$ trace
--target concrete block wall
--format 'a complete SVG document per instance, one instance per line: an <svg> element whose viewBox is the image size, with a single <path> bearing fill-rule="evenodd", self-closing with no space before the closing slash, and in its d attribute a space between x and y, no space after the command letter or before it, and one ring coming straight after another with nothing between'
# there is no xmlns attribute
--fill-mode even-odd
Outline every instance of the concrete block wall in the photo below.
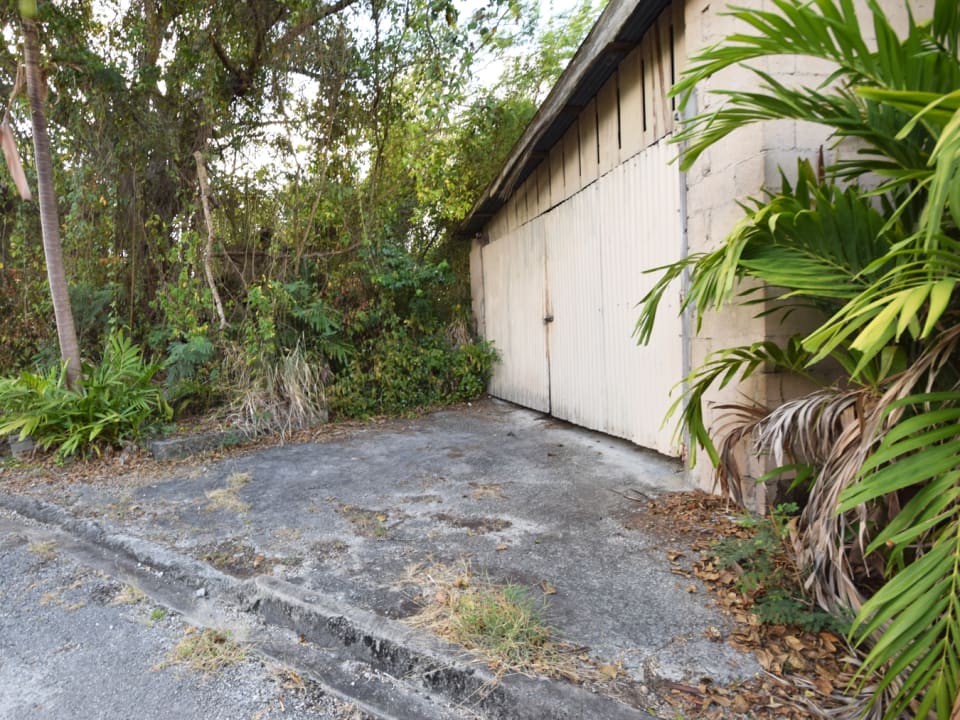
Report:
<svg viewBox="0 0 960 720"><path fill-rule="evenodd" d="M736 204L760 193L763 187L779 188L781 167L788 177L795 178L797 159L804 158L815 163L822 147L827 154L856 152L850 144L835 148L827 128L809 123L777 121L747 127L734 133L706 151L686 175L687 205L687 235L690 253L706 252L716 248L744 213ZM776 315L757 319L757 308L729 307L705 317L701 333L690 340L691 366L700 367L714 350L764 339L781 341L797 332L806 332L819 321L810 314L798 313L784 322ZM684 13L686 61L701 50L722 41L729 34L747 29L733 18L720 14L725 5L712 0L687 0ZM759 373L744 384L715 392L710 399L711 406L733 402L751 402L770 407L814 389L808 383L776 373ZM834 68L826 62L788 56L751 61L751 66L772 74L786 84L819 86ZM714 110L722 99L711 93L715 90L757 90L757 76L743 68L730 68L707 79L696 89L694 112ZM879 0L896 27L905 29L908 15L903 0ZM768 461L745 452L741 459L748 475L757 477L771 468ZM712 489L712 467L704 456L690 474L704 489ZM767 509L768 496L754 487L744 487L745 494L752 495L752 507L761 513ZM930 17L934 0L910 0L915 17ZM771 0L747 0L736 5L759 10L775 10ZM869 39L873 34L872 21L868 20L865 3L860 3L861 25ZM704 414L714 429L723 426L722 414L712 409Z"/></svg>

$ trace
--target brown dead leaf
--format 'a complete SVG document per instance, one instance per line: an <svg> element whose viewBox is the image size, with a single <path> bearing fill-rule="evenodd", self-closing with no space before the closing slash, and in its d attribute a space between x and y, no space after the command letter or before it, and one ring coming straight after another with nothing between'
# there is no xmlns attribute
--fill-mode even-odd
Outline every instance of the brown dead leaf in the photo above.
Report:
<svg viewBox="0 0 960 720"><path fill-rule="evenodd" d="M794 636L784 636L784 642L793 650L799 652L807 648L805 645L798 637Z"/></svg>
<svg viewBox="0 0 960 720"><path fill-rule="evenodd" d="M9 172L22 200L31 200L31 193L18 152L13 134L5 116L0 125L0 146L4 155Z"/></svg>
<svg viewBox="0 0 960 720"><path fill-rule="evenodd" d="M602 664L597 666L597 669L601 674L604 677L611 680L616 678L620 674L620 669L617 665L611 664Z"/></svg>
<svg viewBox="0 0 960 720"><path fill-rule="evenodd" d="M813 681L817 691L823 695L828 696L833 692L833 683L827 678L822 676L818 676Z"/></svg>
<svg viewBox="0 0 960 720"><path fill-rule="evenodd" d="M552 595L557 593L557 590L555 586L547 581L543 580L540 584L541 591L546 595Z"/></svg>
<svg viewBox="0 0 960 720"><path fill-rule="evenodd" d="M495 547L496 552L497 551L504 551L508 549L509 547L507 544L503 543L499 544Z"/></svg>

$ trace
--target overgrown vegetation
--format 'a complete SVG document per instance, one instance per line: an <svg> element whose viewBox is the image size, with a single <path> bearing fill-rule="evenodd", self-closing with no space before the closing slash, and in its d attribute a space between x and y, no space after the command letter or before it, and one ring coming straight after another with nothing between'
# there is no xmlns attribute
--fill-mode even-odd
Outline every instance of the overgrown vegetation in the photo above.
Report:
<svg viewBox="0 0 960 720"><path fill-rule="evenodd" d="M496 357L492 349L472 336L466 243L454 240L454 231L505 156L598 12L597 4L584 0L567 16L540 22L539 5L528 0L490 0L464 12L453 2L354 0L326 5L296 1L137 3L83 0L70 4L40 3L35 20L49 95L46 105L62 249L83 362L65 367L86 377L68 395L51 312L53 297L49 290L36 205L16 200L9 179L0 191L0 375L20 377L5 382L4 424L68 455L134 439L169 414L218 413L249 432L289 432L336 414L360 417L470 399L483 391ZM129 392L107 391L89 373L115 374L114 359L101 354L104 341L121 331L141 351L142 371ZM26 158L27 184L34 185L26 96L15 91L10 102L13 139ZM20 57L20 29L0 42L0 81L14 89ZM478 88L477 69L499 58L507 61L504 76ZM0 7L0 21L20 28L16 4ZM204 167L209 177L208 209L202 205L199 182ZM162 397L147 392L147 378L162 387Z"/></svg>
<svg viewBox="0 0 960 720"><path fill-rule="evenodd" d="M708 454L725 489L737 494L744 477L735 457L745 439L780 466L766 477L796 475L806 498L797 531L795 559L822 608L856 615L849 637L864 655L855 684L869 713L879 717L949 717L960 712L960 474L960 384L957 284L960 252L960 6L953 0L937 0L929 22L912 17L899 37L877 2L868 2L876 43L865 40L852 0L776 0L769 11L733 10L746 30L697 56L674 91L685 103L696 84L728 67L779 54L825 59L834 66L830 84L792 88L756 69L757 91L725 92L726 105L689 121L676 140L687 143L681 165L689 169L701 153L737 129L770 119L792 119L826 125L838 142L856 141L856 152L825 153L822 168L805 162L775 190L746 206L747 214L715 251L692 256L670 267L644 302L637 333L647 340L663 292L670 281L689 271L690 283L683 305L697 316L732 303L759 301L760 312L769 316L803 307L820 318L810 333L718 351L690 376L680 423ZM737 403L726 407L728 433L718 442L704 423L703 398L707 389L743 380L761 368L817 379L843 370L841 380L804 397L769 408ZM737 294L743 280L762 285L764 296Z"/></svg>
<svg viewBox="0 0 960 720"><path fill-rule="evenodd" d="M23 370L19 377L0 379L0 436L17 433L20 438L30 437L43 449L55 448L57 456L62 458L81 452L100 452L103 447L119 447L125 442L135 440L171 416L171 410L153 379L160 367L145 362L139 347L131 343L124 333L119 332L109 335L100 364L85 367L77 389L69 389L66 384L66 368L59 364L42 375Z"/></svg>

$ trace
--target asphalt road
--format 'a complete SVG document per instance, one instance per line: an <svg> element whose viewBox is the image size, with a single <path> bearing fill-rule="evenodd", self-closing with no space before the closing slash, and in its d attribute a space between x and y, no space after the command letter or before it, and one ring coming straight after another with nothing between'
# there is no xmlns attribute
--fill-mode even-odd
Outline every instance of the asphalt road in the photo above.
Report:
<svg viewBox="0 0 960 720"><path fill-rule="evenodd" d="M76 561L37 528L0 511L0 720L182 719L225 720L344 720L363 717L357 709L328 695L313 682L220 637L211 638L210 648L178 660L178 651L185 652L202 635L177 614L160 607L128 585ZM217 672L207 673L185 664L185 658L209 665L222 657L239 656Z"/></svg>

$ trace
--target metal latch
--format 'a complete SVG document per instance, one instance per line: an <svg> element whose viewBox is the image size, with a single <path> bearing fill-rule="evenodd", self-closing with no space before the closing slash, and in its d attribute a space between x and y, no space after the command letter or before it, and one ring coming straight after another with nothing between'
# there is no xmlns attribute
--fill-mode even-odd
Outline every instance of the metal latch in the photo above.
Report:
<svg viewBox="0 0 960 720"><path fill-rule="evenodd" d="M543 323L546 324L552 323L554 321L554 317L552 314L548 314L543 317Z"/></svg>

